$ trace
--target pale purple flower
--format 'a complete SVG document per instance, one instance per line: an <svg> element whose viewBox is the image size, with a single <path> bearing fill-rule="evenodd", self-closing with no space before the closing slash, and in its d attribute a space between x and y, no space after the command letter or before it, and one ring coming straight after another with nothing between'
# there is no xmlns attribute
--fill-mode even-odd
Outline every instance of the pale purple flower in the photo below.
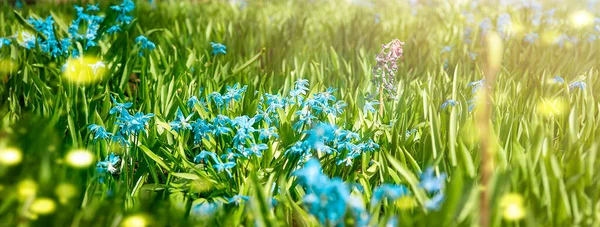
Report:
<svg viewBox="0 0 600 227"><path fill-rule="evenodd" d="M376 76L374 81L378 87L381 86L391 95L394 96L396 90L394 84L394 79L395 73L398 68L397 62L403 55L403 47L404 43L396 38L387 44L383 44L381 52L376 56L377 65L374 67L373 72Z"/></svg>

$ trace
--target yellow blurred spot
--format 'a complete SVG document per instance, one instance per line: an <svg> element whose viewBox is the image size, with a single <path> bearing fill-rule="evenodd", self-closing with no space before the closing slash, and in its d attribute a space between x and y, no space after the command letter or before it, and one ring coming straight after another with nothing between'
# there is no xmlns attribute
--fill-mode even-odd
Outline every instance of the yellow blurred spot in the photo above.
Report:
<svg viewBox="0 0 600 227"><path fill-rule="evenodd" d="M85 56L78 58L70 58L64 66L63 65L64 77L72 83L81 84L90 84L102 80L104 76L106 71L106 67L104 63L99 59L95 57L89 56Z"/></svg>
<svg viewBox="0 0 600 227"><path fill-rule="evenodd" d="M467 145L472 146L479 142L481 137L481 136L475 126L474 122L470 121L466 121L468 122L463 126L460 129L459 135L460 135L462 141L466 143Z"/></svg>
<svg viewBox="0 0 600 227"><path fill-rule="evenodd" d="M27 179L18 183L17 188L17 192L19 196L20 199L26 199L33 196L37 193L37 184L33 180Z"/></svg>
<svg viewBox="0 0 600 227"><path fill-rule="evenodd" d="M574 13L570 16L569 21L574 28L583 28L592 24L594 20L594 16L590 13L586 11L579 11Z"/></svg>
<svg viewBox="0 0 600 227"><path fill-rule="evenodd" d="M50 214L54 212L56 208L56 204L52 199L48 198L38 198L31 204L30 208L31 212L36 213L34 214L45 215Z"/></svg>
<svg viewBox="0 0 600 227"><path fill-rule="evenodd" d="M560 33L554 30L548 30L550 31L546 31L541 34L541 39L543 43L547 44L547 45L556 43L557 39L558 40Z"/></svg>
<svg viewBox="0 0 600 227"><path fill-rule="evenodd" d="M522 219L525 215L525 211L523 207L523 199L521 195L519 194L514 193L510 193L505 195L501 198L500 205L501 208L505 219L510 221L514 221Z"/></svg>
<svg viewBox="0 0 600 227"><path fill-rule="evenodd" d="M417 202L414 197L410 196L403 196L398 199L395 202L396 207L397 207L402 210L405 210L414 208L417 206Z"/></svg>
<svg viewBox="0 0 600 227"><path fill-rule="evenodd" d="M125 218L121 224L122 227L140 227L149 226L150 221L148 217L146 215L142 214L135 214L137 215L132 215Z"/></svg>
<svg viewBox="0 0 600 227"><path fill-rule="evenodd" d="M15 165L19 164L22 160L22 153L19 149L12 147L4 147L0 148L0 165L14 166Z"/></svg>
<svg viewBox="0 0 600 227"><path fill-rule="evenodd" d="M18 65L16 62L9 59L1 59L0 62L0 73L13 73L18 71Z"/></svg>
<svg viewBox="0 0 600 227"><path fill-rule="evenodd" d="M86 168L90 166L93 163L94 159L92 153L86 150L82 149L77 149L69 152L66 156L66 162L71 166L77 168Z"/></svg>
<svg viewBox="0 0 600 227"><path fill-rule="evenodd" d="M565 113L567 107L566 103L562 98L546 99L542 98L538 103L537 105L537 109L538 113L542 115L547 117L558 116L564 113Z"/></svg>
<svg viewBox="0 0 600 227"><path fill-rule="evenodd" d="M512 36L520 37L524 35L525 31L525 27L523 24L515 22L514 22L510 24L510 25L507 29L507 33L511 35Z"/></svg>
<svg viewBox="0 0 600 227"><path fill-rule="evenodd" d="M64 204L68 203L68 201L76 196L77 196L77 189L73 184L67 183L61 183L56 187L55 192L56 195L61 203Z"/></svg>
<svg viewBox="0 0 600 227"><path fill-rule="evenodd" d="M491 70L492 69L496 70L500 68L502 59L503 51L503 45L501 37L496 33L494 32L488 32L486 38L486 58L488 66Z"/></svg>

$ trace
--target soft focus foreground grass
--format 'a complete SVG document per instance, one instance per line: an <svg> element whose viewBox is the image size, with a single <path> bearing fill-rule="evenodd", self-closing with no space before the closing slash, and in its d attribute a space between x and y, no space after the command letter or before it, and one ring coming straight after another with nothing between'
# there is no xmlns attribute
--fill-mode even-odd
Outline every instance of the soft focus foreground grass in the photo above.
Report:
<svg viewBox="0 0 600 227"><path fill-rule="evenodd" d="M381 150L363 157L351 167L323 164L324 172L362 185L367 191L384 182L406 184L428 165L448 174L445 203L439 211L427 211L419 207L405 209L401 203L384 204L379 217L398 216L402 225L477 225L479 218L478 197L479 139L484 136L494 142L494 173L491 187L492 225L541 226L597 225L600 217L598 159L599 89L598 77L599 41L587 42L587 35L593 33L593 25L575 29L569 19L574 12L588 10L586 3L544 3L545 8L557 7L555 26L532 27L528 20L531 10L509 6L459 4L440 1L411 5L407 2L299 1L249 1L243 9L235 4L216 2L187 3L183 1L161 2L155 6L139 1L133 14L136 19L126 32L100 42L100 46L85 53L103 60L108 68L104 80L86 86L69 83L61 74L59 61L14 45L0 49L2 85L0 89L2 125L0 147L15 147L22 152L22 158L16 166L0 165L0 223L9 224L108 226L142 220L155 225L319 225L301 208L300 195L287 169L280 169L277 161L263 161L252 167L252 171L231 180L211 179L205 174L192 171L189 162L198 151L164 130L159 123L172 120L178 107L184 107L186 100L204 87L209 94L236 83L249 86L245 99L231 111L238 115L253 112L256 108L254 92L288 93L297 78L307 78L314 89L339 88L337 96L349 104L341 122L351 122L348 127L370 136L381 146ZM67 165L67 153L76 147L93 151L96 162L110 152L123 153L125 149L91 141L87 126L92 123L106 125L115 120L108 113L111 107L110 94L135 104L133 109L156 114L143 148L134 154L136 171L133 175L133 190L117 183L115 189L99 182L93 167L80 169ZM504 40L503 62L493 94L493 131L481 135L475 127L474 113L468 111L468 102L475 96L466 84L483 78L484 63L479 24L486 17L494 18L508 11L515 26L513 37ZM404 56L397 73L399 99L385 102L384 118L363 115L364 97L376 92L370 80L376 52L394 37L405 42ZM255 195L249 204L228 208L209 221L196 222L189 211L194 201L237 193ZM43 17L54 15L58 32L65 33L75 13L70 4L30 6L16 12L21 15ZM504 221L501 199L507 193L518 193L524 198L525 218L516 222ZM10 6L3 5L0 14L0 36L8 36L25 29ZM157 49L139 58L134 38L143 33L156 44ZM281 185L280 205L270 209L266 198L275 182ZM227 55L211 56L211 41L227 45ZM562 47L553 41L562 33L581 39L578 43L566 42ZM534 44L523 42L524 35L533 30L541 36ZM586 81L587 88L570 90L566 84L575 81ZM440 105L449 98L461 102L453 108L441 109ZM472 28L471 43L464 43L466 27ZM555 74L564 77L565 84L550 83ZM55 208L47 214L48 203L44 198L53 198ZM282 144L275 148L284 152L289 144ZM378 163L370 168L366 165L371 159ZM46 210L31 210L33 203ZM440 53L445 46L452 46L451 51ZM418 130L411 137L404 132ZM231 194L232 185L240 191ZM101 8L112 5L102 1Z"/></svg>

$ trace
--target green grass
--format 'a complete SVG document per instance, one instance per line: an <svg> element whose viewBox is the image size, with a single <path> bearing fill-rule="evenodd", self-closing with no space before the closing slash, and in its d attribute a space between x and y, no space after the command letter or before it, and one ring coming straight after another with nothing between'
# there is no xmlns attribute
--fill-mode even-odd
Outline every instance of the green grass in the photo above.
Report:
<svg viewBox="0 0 600 227"><path fill-rule="evenodd" d="M381 146L381 150L358 157L352 166L336 165L332 157L320 156L324 171L329 176L360 184L365 190L360 194L369 206L373 188L383 183L404 184L411 190L417 205L406 210L402 201L386 201L379 207L370 207L373 225L382 225L394 215L402 226L477 226L480 218L479 193L484 187L478 183L481 152L478 140L485 138L494 144L492 181L489 186L491 226L597 226L600 222L600 181L598 157L600 113L597 63L600 58L599 41L588 42L586 35L594 33L593 25L578 30L569 25L571 13L588 9L583 1L570 4L546 3L545 8L557 7L557 25L536 27L529 25L533 10L491 5L470 6L442 1L413 7L404 2L380 1L367 6L341 1L249 1L245 8L223 2L161 1L156 7L139 0L133 13L135 20L119 34L99 39L100 46L88 49L84 55L101 58L108 70L104 80L86 86L69 83L59 70L66 58L53 59L38 49L26 50L15 43L0 49L3 67L0 71L0 147L18 147L24 159L14 167L0 163L0 222L7 225L114 226L134 215L143 215L154 226L222 225L227 226L316 226L320 223L303 208L302 197L306 192L290 174L298 164L282 154L301 137L292 130L294 108L279 113L283 124L278 129L280 139L270 145L261 158L254 158L236 167L231 178L191 161L202 149L194 145L192 133L176 134L165 125L174 119L178 107L186 109L186 100L203 88L205 93L225 92L225 87L236 83L249 86L244 97L224 113L231 117L255 114L260 95L267 93L288 94L297 78L309 79L311 95L330 86L338 89L335 96L348 104L345 113L336 119L323 119L357 132L363 138L371 138ZM504 41L504 53L492 96L492 133L482 134L476 130L475 117L479 107L469 113L467 101L475 97L467 83L482 79L486 62L478 24L487 16L494 20L503 12L509 12L514 24L523 24L523 31ZM366 96L377 92L371 81L375 57L383 44L395 38L405 41L404 54L396 74L398 99L385 101L383 116L362 113ZM111 132L116 132L115 116L108 113L112 106L110 95L133 104L132 110L156 114L138 145L125 148L102 141L93 141L87 125L102 124ZM20 18L54 16L56 35L66 38L69 23L76 16L71 4L41 4L16 10L2 2L0 12L0 38L28 29ZM101 184L94 166L77 170L66 163L66 154L75 147L93 151L96 162L113 152L130 162L121 174L108 177ZM438 173L447 173L446 198L439 212L424 209L427 195L418 185L419 172L432 165ZM201 220L189 211L194 205L206 201L223 201L236 194L252 196L249 202L239 206L227 205L215 216ZM506 193L518 193L524 198L525 218L513 222L504 219L500 200ZM31 210L33 200L45 197L55 200L56 210L47 216ZM140 58L134 38L144 34L158 47ZM580 41L562 46L543 40L553 33L578 37ZM543 100L556 100L564 107L550 117L541 107ZM211 139L203 145L222 154L228 141ZM214 118L218 112L212 105L209 112L197 106L194 118ZM227 45L227 55L212 56L210 41ZM540 37L534 45L523 42L523 36L531 31L539 32ZM22 181L34 181L37 189L34 194L24 195ZM446 109L439 108L448 98L460 101L460 105ZM587 82L585 90L567 88L574 80ZM565 78L565 85L548 83L556 74ZM102 1L100 7L110 21L109 3ZM465 43L464 30L472 27L471 43ZM74 186L74 195L58 188L66 184ZM473 13L476 22L469 23L462 10ZM439 53L444 46L452 46L451 52ZM278 200L278 205L271 207L272 195ZM345 224L353 225L353 218L349 214ZM411 136L405 136L410 129L418 130ZM478 53L474 61L470 53Z"/></svg>

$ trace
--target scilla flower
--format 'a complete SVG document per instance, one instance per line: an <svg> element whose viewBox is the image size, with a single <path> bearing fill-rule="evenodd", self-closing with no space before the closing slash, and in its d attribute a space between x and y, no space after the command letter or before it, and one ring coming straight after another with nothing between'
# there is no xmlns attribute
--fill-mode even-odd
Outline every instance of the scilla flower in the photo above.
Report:
<svg viewBox="0 0 600 227"><path fill-rule="evenodd" d="M148 38L142 35L139 35L135 40L135 41L140 47L139 56L143 56L143 50L146 49L149 51L151 51L156 48L155 44L149 40L148 39Z"/></svg>
<svg viewBox="0 0 600 227"><path fill-rule="evenodd" d="M211 53L211 54L217 56L215 55L221 54L225 55L227 53L226 48L226 46L220 43L216 43L212 42L210 43L213 49Z"/></svg>

